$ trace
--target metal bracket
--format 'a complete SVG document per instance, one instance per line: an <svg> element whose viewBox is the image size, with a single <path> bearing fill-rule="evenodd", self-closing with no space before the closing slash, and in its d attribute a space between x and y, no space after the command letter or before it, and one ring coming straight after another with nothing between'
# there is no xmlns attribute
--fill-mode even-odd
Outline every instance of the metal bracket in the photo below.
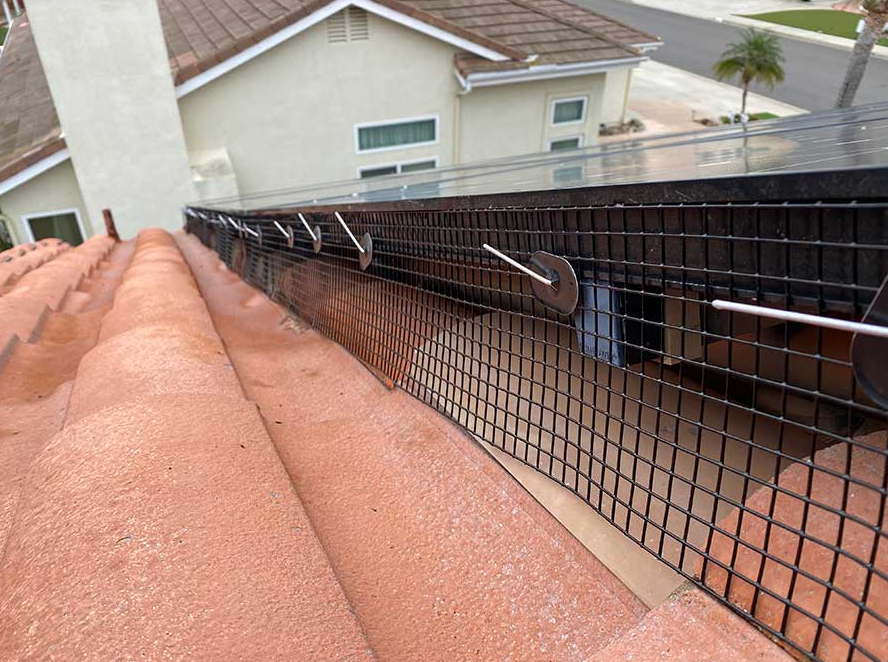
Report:
<svg viewBox="0 0 888 662"><path fill-rule="evenodd" d="M569 262L564 258L541 251L537 251L531 257L530 263L541 273L546 275L551 282L548 287L535 279L531 282L533 293L539 301L548 307L562 314L569 315L573 313L577 306L579 289L577 277Z"/></svg>
<svg viewBox="0 0 888 662"><path fill-rule="evenodd" d="M311 237L312 241L313 251L316 253L320 253L322 246L322 236L320 227L316 225L312 230L302 213L297 213L300 220Z"/></svg>
<svg viewBox="0 0 888 662"><path fill-rule="evenodd" d="M579 285L574 271L569 262L565 259L543 251L536 251L531 257L530 263L536 270L530 269L487 244L483 244L483 248L514 267L532 279L531 286L535 297L544 305L562 314L568 315L573 313L578 303Z"/></svg>
<svg viewBox="0 0 888 662"><path fill-rule="evenodd" d="M373 250L372 239L369 233L365 233L361 240L358 241L342 217L339 212L334 212L334 215L360 253L359 258L359 263L361 270L366 270L371 264L373 256Z"/></svg>
<svg viewBox="0 0 888 662"><path fill-rule="evenodd" d="M852 337L850 352L853 373L857 381L868 396L882 407L888 409L888 336L888 285L888 277L886 277L862 320L867 325L876 325L886 332L886 336L869 334L859 330Z"/></svg>

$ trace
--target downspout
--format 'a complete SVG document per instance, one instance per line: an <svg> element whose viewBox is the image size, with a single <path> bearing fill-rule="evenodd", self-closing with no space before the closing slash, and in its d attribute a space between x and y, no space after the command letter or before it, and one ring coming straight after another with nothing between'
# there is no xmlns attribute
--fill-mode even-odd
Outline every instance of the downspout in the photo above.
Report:
<svg viewBox="0 0 888 662"><path fill-rule="evenodd" d="M5 16L7 23L8 28L12 27L13 18L10 11L7 0L0 0L2 3Z"/></svg>
<svg viewBox="0 0 888 662"><path fill-rule="evenodd" d="M460 161L461 123L461 97L470 93L472 89L471 83L468 79L463 77L457 69L454 69L454 74L460 84L461 90L457 91L454 97L453 147L452 161L453 165L458 165Z"/></svg>

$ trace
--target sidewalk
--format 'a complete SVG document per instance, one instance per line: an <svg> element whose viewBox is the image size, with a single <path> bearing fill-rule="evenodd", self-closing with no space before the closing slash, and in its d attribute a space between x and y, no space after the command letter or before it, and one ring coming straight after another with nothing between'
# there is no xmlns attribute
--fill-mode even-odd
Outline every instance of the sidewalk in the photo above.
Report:
<svg viewBox="0 0 888 662"><path fill-rule="evenodd" d="M645 131L638 134L626 134L600 138L601 142L625 139L634 135L643 136L702 129L706 127L693 120L705 118L715 119L739 111L742 92L740 88L654 61L647 61L633 71L629 99L629 117L638 117L645 125ZM748 97L747 108L749 113L769 112L781 117L807 112L803 109L751 92Z"/></svg>
<svg viewBox="0 0 888 662"><path fill-rule="evenodd" d="M819 9L832 9L837 0L812 0L803 3L798 0L672 0L667 4L659 0L621 0L624 2L723 23L740 27L751 27L781 36L820 44L849 51L853 50L854 40L748 18L745 15L777 11ZM873 50L873 56L888 59L888 47L876 45Z"/></svg>

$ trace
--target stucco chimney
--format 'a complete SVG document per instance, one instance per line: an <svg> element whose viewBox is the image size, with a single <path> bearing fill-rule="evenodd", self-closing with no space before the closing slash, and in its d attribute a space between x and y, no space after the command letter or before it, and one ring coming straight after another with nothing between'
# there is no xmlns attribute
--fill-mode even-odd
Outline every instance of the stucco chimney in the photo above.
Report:
<svg viewBox="0 0 888 662"><path fill-rule="evenodd" d="M95 227L100 227L103 208L113 209L122 237L132 237L139 228L154 225L172 229L181 226L180 207L186 202L196 198L156 0L91 0L82 3L69 0L27 0L28 16L89 215Z"/></svg>

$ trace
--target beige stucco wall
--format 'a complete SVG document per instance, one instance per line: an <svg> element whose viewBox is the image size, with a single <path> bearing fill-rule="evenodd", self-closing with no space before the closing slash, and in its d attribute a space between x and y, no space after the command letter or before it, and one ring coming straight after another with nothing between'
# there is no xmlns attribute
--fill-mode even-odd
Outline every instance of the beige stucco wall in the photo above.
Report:
<svg viewBox="0 0 888 662"><path fill-rule="evenodd" d="M476 88L462 98L462 126L460 148L460 161L469 162L498 157L548 151L550 140L582 135L582 145L589 145L597 142L598 127L605 84L605 74L593 74L584 76ZM552 126L551 121L552 103L557 99L585 96L588 101L585 123Z"/></svg>
<svg viewBox="0 0 888 662"><path fill-rule="evenodd" d="M178 100L189 151L225 148L231 158L240 194L356 178L359 168L435 158L440 166L548 150L550 139L582 134L586 145L596 142L602 106L613 107L624 100L620 82L626 80L623 71L607 84L605 74L477 88L465 95L453 74L454 47L370 13L370 40L328 44L326 20ZM355 124L429 116L439 117L438 144L358 154L355 145ZM590 98L586 121L581 125L550 127L551 101L556 98L583 95ZM457 151L454 135L461 135Z"/></svg>
<svg viewBox="0 0 888 662"><path fill-rule="evenodd" d="M19 244L30 240L26 230L23 216L74 209L78 210L86 239L94 233L71 162L70 160L61 163L23 184L0 196L0 211L11 220L13 239ZM103 226L96 229L104 231Z"/></svg>
<svg viewBox="0 0 888 662"><path fill-rule="evenodd" d="M612 70L607 72L601 115L601 122L605 124L617 123L623 121L626 109L627 93L627 88L631 83L632 68L621 68Z"/></svg>
<svg viewBox="0 0 888 662"><path fill-rule="evenodd" d="M322 22L180 99L181 118L189 151L227 148L242 193L321 182L356 178L360 167L437 157L440 165L450 164L453 126L453 99L458 86L451 70L454 47L370 14L370 40L327 44L326 22ZM439 144L365 154L356 154L354 124L438 115L439 121Z"/></svg>
<svg viewBox="0 0 888 662"><path fill-rule="evenodd" d="M156 0L92 0L83 3L66 0L29 0L28 13L39 52L90 218L100 218L102 208L111 208L121 235L128 238L146 224L174 228L181 226L181 205L195 197Z"/></svg>

